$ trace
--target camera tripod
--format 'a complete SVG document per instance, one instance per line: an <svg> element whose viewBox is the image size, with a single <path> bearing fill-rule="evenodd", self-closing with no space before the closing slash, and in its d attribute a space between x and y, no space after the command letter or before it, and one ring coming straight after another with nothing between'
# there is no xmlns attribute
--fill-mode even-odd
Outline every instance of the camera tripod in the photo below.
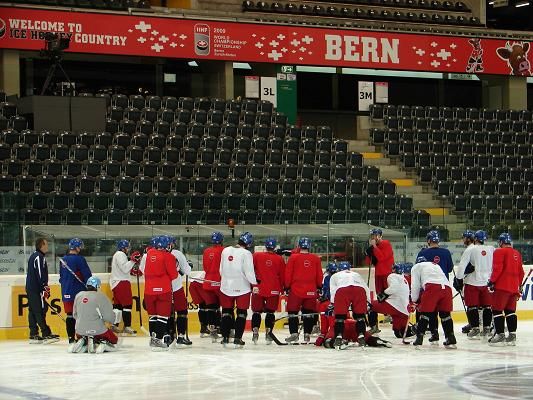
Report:
<svg viewBox="0 0 533 400"><path fill-rule="evenodd" d="M69 77L64 69L61 64L61 59L51 58L52 64L49 69L45 81L41 90L40 94L42 97L49 88L57 69L59 69L62 73L67 82L68 82L70 91L70 95L72 95L72 83Z"/></svg>

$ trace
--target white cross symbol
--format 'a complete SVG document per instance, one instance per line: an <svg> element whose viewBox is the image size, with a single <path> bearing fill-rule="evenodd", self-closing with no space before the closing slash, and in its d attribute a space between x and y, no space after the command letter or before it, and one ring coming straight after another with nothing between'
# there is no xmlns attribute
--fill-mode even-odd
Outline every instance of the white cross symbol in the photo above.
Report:
<svg viewBox="0 0 533 400"><path fill-rule="evenodd" d="M437 68L440 64L440 62L436 60L434 60L429 64L435 68Z"/></svg>
<svg viewBox="0 0 533 400"><path fill-rule="evenodd" d="M442 60L446 61L451 55L452 54L444 49L441 49L437 54L437 56L441 58Z"/></svg>
<svg viewBox="0 0 533 400"><path fill-rule="evenodd" d="M128 29L128 32L131 33L134 31L132 29Z"/></svg>
<svg viewBox="0 0 533 400"><path fill-rule="evenodd" d="M314 53L311 51L309 51L308 54L311 55Z"/></svg>
<svg viewBox="0 0 533 400"><path fill-rule="evenodd" d="M182 48L186 46L184 44L180 44L180 48L181 46Z"/></svg>
<svg viewBox="0 0 533 400"><path fill-rule="evenodd" d="M268 58L270 58L274 60L274 61L278 61L278 59L283 57L283 54L281 53L279 53L275 50L274 50L270 53L268 53Z"/></svg>
<svg viewBox="0 0 533 400"><path fill-rule="evenodd" d="M297 35L297 32L292 32L292 35L295 36Z"/></svg>
<svg viewBox="0 0 533 400"><path fill-rule="evenodd" d="M295 39L293 39L290 43L295 47L299 46L301 42L299 40Z"/></svg>
<svg viewBox="0 0 533 400"><path fill-rule="evenodd" d="M454 49L458 46L454 43L452 43L450 46L450 48Z"/></svg>
<svg viewBox="0 0 533 400"><path fill-rule="evenodd" d="M415 50L417 49L416 46L413 46L412 49Z"/></svg>
<svg viewBox="0 0 533 400"><path fill-rule="evenodd" d="M169 38L163 35L159 38L159 42L160 41L164 43L165 43L170 40L169 39Z"/></svg>
<svg viewBox="0 0 533 400"><path fill-rule="evenodd" d="M134 26L136 29L141 31L144 33L151 29L151 24L147 24L143 21L139 21L141 22L139 24Z"/></svg>
<svg viewBox="0 0 533 400"><path fill-rule="evenodd" d="M299 57L299 60L302 61L303 59L303 57Z"/></svg>
<svg viewBox="0 0 533 400"><path fill-rule="evenodd" d="M415 53L419 55L419 56L423 56L425 53L425 51L421 49L418 49Z"/></svg>
<svg viewBox="0 0 533 400"><path fill-rule="evenodd" d="M434 53L430 53L430 56L433 57L434 57Z"/></svg>
<svg viewBox="0 0 533 400"><path fill-rule="evenodd" d="M164 49L165 48L157 43L156 43L151 46L151 49L159 53L160 51Z"/></svg>
<svg viewBox="0 0 533 400"><path fill-rule="evenodd" d="M284 40L286 38L285 35L281 34L280 34L276 37L280 40Z"/></svg>
<svg viewBox="0 0 533 400"><path fill-rule="evenodd" d="M254 45L258 48L262 48L264 46L263 43L259 42L258 42Z"/></svg>
<svg viewBox="0 0 533 400"><path fill-rule="evenodd" d="M284 47L284 48L281 49L282 52L285 53L289 50L288 49Z"/></svg>
<svg viewBox="0 0 533 400"><path fill-rule="evenodd" d="M260 55L264 55L265 53L264 52L260 52Z"/></svg>
<svg viewBox="0 0 533 400"><path fill-rule="evenodd" d="M174 48L178 45L174 42L173 42L169 44L171 45L170 46Z"/></svg>
<svg viewBox="0 0 533 400"><path fill-rule="evenodd" d="M307 35L302 38L302 42L306 43L308 45L313 42L314 39L310 37Z"/></svg>
<svg viewBox="0 0 533 400"><path fill-rule="evenodd" d="M269 44L273 47L275 48L276 47L279 45L279 42L275 41L276 40L272 40Z"/></svg>
<svg viewBox="0 0 533 400"><path fill-rule="evenodd" d="M154 38L152 37L150 37L150 41L154 41Z"/></svg>
<svg viewBox="0 0 533 400"><path fill-rule="evenodd" d="M147 40L143 37L141 37L137 39L137 41L144 44L146 41Z"/></svg>
<svg viewBox="0 0 533 400"><path fill-rule="evenodd" d="M453 61L454 63L458 61L454 58L452 61Z"/></svg>
<svg viewBox="0 0 533 400"><path fill-rule="evenodd" d="M437 47L438 44L436 42L432 42L431 45L433 47Z"/></svg>
<svg viewBox="0 0 533 400"><path fill-rule="evenodd" d="M263 36L262 38L261 36L261 40L263 40L263 41L267 39Z"/></svg>
<svg viewBox="0 0 533 400"><path fill-rule="evenodd" d="M448 63L448 64L445 65L448 67L452 66Z"/></svg>
<svg viewBox="0 0 533 400"><path fill-rule="evenodd" d="M296 50L292 50L291 53L294 53L292 54L296 53Z"/></svg>
<svg viewBox="0 0 533 400"><path fill-rule="evenodd" d="M187 37L187 35L183 34L182 33L179 37L181 40L185 40Z"/></svg>
<svg viewBox="0 0 533 400"><path fill-rule="evenodd" d="M306 50L307 49L303 46L298 49L302 52L305 52Z"/></svg>
<svg viewBox="0 0 533 400"><path fill-rule="evenodd" d="M173 37L177 37L177 33L173 33L172 35Z"/></svg>
<svg viewBox="0 0 533 400"><path fill-rule="evenodd" d="M252 34L252 37L256 37L257 36L254 32L254 34Z"/></svg>
<svg viewBox="0 0 533 400"><path fill-rule="evenodd" d="M418 61L418 64L421 65L423 63L420 61Z"/></svg>
<svg viewBox="0 0 533 400"><path fill-rule="evenodd" d="M154 36L159 34L160 33L156 30L154 30L150 33L153 35L154 35Z"/></svg>

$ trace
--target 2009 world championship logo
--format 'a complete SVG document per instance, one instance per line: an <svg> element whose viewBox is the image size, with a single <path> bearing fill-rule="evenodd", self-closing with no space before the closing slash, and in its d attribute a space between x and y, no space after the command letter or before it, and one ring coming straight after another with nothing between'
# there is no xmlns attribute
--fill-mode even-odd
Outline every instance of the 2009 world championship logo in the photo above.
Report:
<svg viewBox="0 0 533 400"><path fill-rule="evenodd" d="M3 38L6 32L6 24L4 20L0 18L0 38Z"/></svg>

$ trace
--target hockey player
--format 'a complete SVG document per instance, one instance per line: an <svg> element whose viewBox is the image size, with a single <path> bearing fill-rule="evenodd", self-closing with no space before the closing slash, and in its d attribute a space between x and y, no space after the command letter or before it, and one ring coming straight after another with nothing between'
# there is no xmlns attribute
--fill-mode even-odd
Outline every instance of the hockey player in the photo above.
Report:
<svg viewBox="0 0 533 400"><path fill-rule="evenodd" d="M392 266L394 263L394 256L392 247L389 241L382 238L382 230L378 228L370 230L369 246L366 251L367 257L367 262L372 264L375 269L375 293L381 293L387 286L387 277L392 271Z"/></svg>
<svg viewBox="0 0 533 400"><path fill-rule="evenodd" d="M464 301L467 308L467 316L471 329L466 336L470 339L474 339L487 338L490 331L490 327L492 319L491 302L491 297L486 284L490 277L492 271L492 267L494 247L485 245L487 237L485 231L479 230L474 233L475 244L470 244L465 250L461 258L454 281L454 287L459 292L464 290ZM480 331L479 311L482 311L483 321L483 332Z"/></svg>
<svg viewBox="0 0 533 400"><path fill-rule="evenodd" d="M220 280L221 282L220 270L221 254L224 249L223 244L224 237L222 233L218 232L212 232L211 239L213 245L205 249L203 253L203 268L205 272L205 280L203 284L203 288L205 292L206 300L206 306L208 326L213 342L214 342L218 339L217 326L219 325L218 318L218 313L220 306Z"/></svg>
<svg viewBox="0 0 533 400"><path fill-rule="evenodd" d="M117 250L113 256L112 261L110 278L109 282L113 293L113 307L117 312L117 321L115 321L116 330L119 332L118 327L121 319L124 323L123 333L130 335L135 335L136 331L131 328L131 312L133 303L130 276L134 268L138 268L138 265L141 259L141 254L137 251L131 254L130 260L128 260L128 255L130 248L130 244L128 240L122 239L117 242Z"/></svg>
<svg viewBox="0 0 533 400"><path fill-rule="evenodd" d="M320 327L323 329L325 339L322 342L316 341L315 346L323 346L331 349L335 348L335 335L334 331L335 323L335 318L332 314L321 319L321 324L323 324L324 328ZM357 329L357 324L355 320L351 318L346 318L344 326L344 330L342 334L342 338L344 345L338 349L343 349L347 347L349 343L353 342L358 343L359 333ZM382 339L377 336L374 336L368 331L364 333L364 338L366 346L371 347L385 347L389 348L393 346L389 341Z"/></svg>
<svg viewBox="0 0 533 400"><path fill-rule="evenodd" d="M79 338L77 342L69 345L69 352L74 353L78 353L88 351L91 353L102 353L105 351L115 351L118 340L117 336L111 330L106 327L106 323L113 324L119 310L113 308L112 304L106 296L97 290L102 286L99 277L93 276L87 280L86 286L86 290L79 292L75 297L73 309L73 315L76 321L76 334Z"/></svg>
<svg viewBox="0 0 533 400"><path fill-rule="evenodd" d="M265 338L267 345L272 343L270 333L274 327L275 316L274 314L278 307L279 299L281 293L284 285L285 267L285 262L281 256L275 253L277 242L275 238L267 238L265 241L266 252L257 252L253 254L254 271L258 284L252 288L251 307L253 312L251 325L253 333L252 341L257 344L261 322L261 313L265 312Z"/></svg>
<svg viewBox="0 0 533 400"><path fill-rule="evenodd" d="M149 318L149 328L151 336L150 345L152 351L164 351L168 350L167 328L168 320L171 314L172 308L172 281L178 277L178 273L176 267L176 259L169 251L171 244L168 237L161 236L154 240L155 247L149 250L146 255L146 262L144 271L145 285L144 299Z"/></svg>
<svg viewBox="0 0 533 400"><path fill-rule="evenodd" d="M334 346L339 349L346 345L342 338L344 330L344 325L347 318L350 307L355 321L358 334L357 341L360 347L367 346L364 337L366 329L365 315L367 311L367 306L370 302L370 291L360 274L356 272L350 271L351 265L347 262L341 262L338 267L339 271L331 277L330 282L331 303L329 308L334 310L335 324L334 330L335 340Z"/></svg>
<svg viewBox="0 0 533 400"><path fill-rule="evenodd" d="M456 349L456 340L453 329L453 321L450 314L453 308L452 292L450 284L439 265L435 263L427 261L424 257L419 257L416 264L412 267L411 274L411 298L414 303L419 302L418 309L421 315L417 327L417 337L413 344L415 346L422 346L424 335L429 323L432 314L438 312L440 317L442 326L446 339L443 344L447 348ZM420 294L423 289L423 295Z"/></svg>
<svg viewBox="0 0 533 400"><path fill-rule="evenodd" d="M84 242L78 238L73 238L68 243L68 252L60 261L60 276L59 281L61 286L64 309L67 315L66 320L66 329L70 344L76 342L75 333L75 326L76 322L73 316L73 306L76 295L81 291L85 290L85 283L92 275L91 271L85 258L79 254L84 247Z"/></svg>
<svg viewBox="0 0 533 400"><path fill-rule="evenodd" d="M185 337L187 331L188 319L188 305L183 286L183 276L191 274L191 267L185 255L179 250L175 248L176 244L176 239L173 237L169 237L171 254L175 257L175 265L178 273L178 277L172 281L173 301L173 309L169 321L172 325L171 332L174 333L174 314L176 314L175 325L175 330L177 333L175 344L176 348L180 348L192 345L191 341ZM172 333L170 339L174 339Z"/></svg>
<svg viewBox="0 0 533 400"><path fill-rule="evenodd" d="M338 271L338 265L334 262L329 262L326 267L326 273L323 279L321 294L318 300L318 304L317 308L320 318L320 332L315 342L315 346L321 346L325 339L329 329L328 319L333 318L332 327L334 324L334 318L330 314L329 316L325 315L328 308L330 304L330 280L333 275Z"/></svg>
<svg viewBox="0 0 533 400"><path fill-rule="evenodd" d="M257 285L253 262L253 257L249 249L253 243L253 236L250 232L245 232L240 235L237 246L228 246L221 252L220 275L221 279L220 294L220 301L222 309L221 327L222 343L225 346L229 344L229 338L233 320L235 319L234 327L235 331L234 344L234 348L241 348L246 344L242 339L245 327L247 315L247 311L250 305L250 294L252 285ZM234 308L237 307L237 317L234 319Z"/></svg>
<svg viewBox="0 0 533 400"><path fill-rule="evenodd" d="M299 252L292 254L289 258L285 272L285 288L288 292L287 307L290 336L284 340L291 344L298 344L299 339L298 328L299 323L298 312L301 311L303 317L304 333L304 342L309 344L314 322L313 315L308 315L316 312L317 291L321 288L323 277L320 258L317 255L310 253L311 241L308 237L301 237L298 244Z"/></svg>
<svg viewBox="0 0 533 400"><path fill-rule="evenodd" d="M423 249L418 253L417 257L423 257L429 261L439 265L448 280L449 280L449 275L453 270L454 266L450 250L439 247L440 240L440 236L439 232L435 230L431 230L426 234L427 248ZM430 319L429 328L431 335L430 342L435 342L436 344L439 340L438 325L437 315L433 314Z"/></svg>
<svg viewBox="0 0 533 400"><path fill-rule="evenodd" d="M408 324L410 291L409 285L403 274L404 272L404 264L394 264L392 269L393 273L388 276L387 281L387 288L382 292L377 294L377 301L371 301L371 310L368 315L369 323L371 328L370 332L375 334L377 325L378 313L389 315L392 317L392 328L394 333L397 338L402 338L407 324ZM414 334L409 327L406 336L411 336Z"/></svg>
<svg viewBox="0 0 533 400"><path fill-rule="evenodd" d="M468 230L463 232L462 238L465 249L462 255L461 259L461 263L464 262L466 266L469 261L470 253L473 248L475 239L474 235L474 231ZM462 328L462 333L466 334L470 332L471 326L469 322L464 326ZM468 313L467 316L468 319Z"/></svg>
<svg viewBox="0 0 533 400"><path fill-rule="evenodd" d="M207 312L206 305L207 297L203 288L202 283L205 278L205 271L201 271L197 277L192 279L189 285L189 292L192 298L192 302L198 305L198 317L200 324L200 336L201 338L209 336L210 334L208 327Z"/></svg>
<svg viewBox="0 0 533 400"><path fill-rule="evenodd" d="M512 239L510 233L502 233L498 240L499 248L494 251L493 258L493 267L491 275L487 285L492 294L492 309L495 329L495 333L493 337L489 339L489 344L495 346L509 345L516 346L516 332L517 326L516 305L523 288L521 287L524 274L522 259L520 252L512 248ZM505 338L504 329L505 321L509 333L507 338Z"/></svg>
<svg viewBox="0 0 533 400"><path fill-rule="evenodd" d="M46 239L42 238L38 238L35 243L35 250L28 260L28 264L25 289L28 299L28 316L30 332L29 337L30 344L51 343L59 341L59 335L54 335L46 322L46 315L48 308L48 304L46 300L50 297L50 288L48 285L48 267L45 255L48 251L48 243ZM39 327L41 331L41 336L39 336Z"/></svg>

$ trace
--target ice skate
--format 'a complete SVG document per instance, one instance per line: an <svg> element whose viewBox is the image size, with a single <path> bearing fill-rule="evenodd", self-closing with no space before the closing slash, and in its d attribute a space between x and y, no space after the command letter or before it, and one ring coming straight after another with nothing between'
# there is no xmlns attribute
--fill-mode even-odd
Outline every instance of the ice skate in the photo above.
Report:
<svg viewBox="0 0 533 400"><path fill-rule="evenodd" d="M307 333L304 333L304 337L303 344L309 344L311 339L311 335Z"/></svg>
<svg viewBox="0 0 533 400"><path fill-rule="evenodd" d="M368 346L367 345L364 337L365 336L359 336L357 340L358 345L363 348Z"/></svg>
<svg viewBox="0 0 533 400"><path fill-rule="evenodd" d="M506 339L504 333L498 334L497 333L489 339L488 342L490 346L505 346L506 342Z"/></svg>
<svg viewBox="0 0 533 400"><path fill-rule="evenodd" d="M136 336L137 332L130 327L125 327L123 330L123 335L132 336Z"/></svg>
<svg viewBox="0 0 533 400"><path fill-rule="evenodd" d="M175 347L178 348L187 348L187 347L192 345L192 341L191 341L187 339L183 336L178 336L176 339L175 343Z"/></svg>
<svg viewBox="0 0 533 400"><path fill-rule="evenodd" d="M216 326L210 326L209 328L209 332L212 342L213 343L217 343L220 338L218 331L215 327Z"/></svg>
<svg viewBox="0 0 533 400"><path fill-rule="evenodd" d="M44 340L41 336L37 335L33 335L29 337L29 344L41 344L45 341Z"/></svg>
<svg viewBox="0 0 533 400"><path fill-rule="evenodd" d="M253 333L252 340L255 345L257 345L259 337L258 328L253 328Z"/></svg>
<svg viewBox="0 0 533 400"><path fill-rule="evenodd" d="M233 344L234 342L234 348L237 349L242 349L244 347L245 343L242 339L235 338Z"/></svg>
<svg viewBox="0 0 533 400"><path fill-rule="evenodd" d="M221 342L221 343L224 348L228 347L229 343L229 338L223 338Z"/></svg>
<svg viewBox="0 0 533 400"><path fill-rule="evenodd" d="M468 339L473 340L478 340L481 338L480 329L477 327L470 329L470 331L467 335Z"/></svg>
<svg viewBox="0 0 533 400"><path fill-rule="evenodd" d="M207 325L203 324L204 325L201 325L200 333L200 337L202 338L209 337L211 333L208 328Z"/></svg>
<svg viewBox="0 0 533 400"><path fill-rule="evenodd" d="M447 349L455 349L457 348L456 344L457 342L455 336L452 334L450 334L443 343L444 347Z"/></svg>
<svg viewBox="0 0 533 400"><path fill-rule="evenodd" d="M273 341L270 335L271 330L268 327L266 330L265 336L265 340L267 345L271 345Z"/></svg>
<svg viewBox="0 0 533 400"><path fill-rule="evenodd" d="M95 353L96 349L96 345L95 341L93 337L88 337L87 342L87 349L88 353Z"/></svg>
<svg viewBox="0 0 533 400"><path fill-rule="evenodd" d="M508 346L516 346L516 334L514 333L509 333L507 338L505 340L505 344Z"/></svg>
<svg viewBox="0 0 533 400"><path fill-rule="evenodd" d="M376 341L377 347L383 347L392 348L392 343L388 342L390 341L383 340L378 337L376 337Z"/></svg>
<svg viewBox="0 0 533 400"><path fill-rule="evenodd" d="M158 339L155 334L154 332L151 337L149 346L150 344L151 351L158 352L164 351L168 351L168 346L162 339Z"/></svg>
<svg viewBox="0 0 533 400"><path fill-rule="evenodd" d="M312 330L311 335L312 336L316 337L317 336L320 334L320 329L319 325L314 325Z"/></svg>
<svg viewBox="0 0 533 400"><path fill-rule="evenodd" d="M77 341L72 342L69 346L67 351L70 353L85 353L87 350L87 343L86 338L82 337Z"/></svg>
<svg viewBox="0 0 533 400"><path fill-rule="evenodd" d="M462 333L466 334L470 332L471 328L472 329L470 324L468 324L462 327Z"/></svg>
<svg viewBox="0 0 533 400"><path fill-rule="evenodd" d="M231 329L230 332L229 338L234 339L235 337L235 329Z"/></svg>
<svg viewBox="0 0 533 400"><path fill-rule="evenodd" d="M292 333L289 337L285 338L285 342L289 344L295 345L299 344L299 334L297 333Z"/></svg>
<svg viewBox="0 0 533 400"><path fill-rule="evenodd" d="M439 335L438 331L435 331L431 333L431 337L427 340L429 341L431 345L435 345L438 346L439 342Z"/></svg>
<svg viewBox="0 0 533 400"><path fill-rule="evenodd" d="M43 340L43 344L49 344L58 342L60 339L59 335L49 334L51 335L46 336L42 338Z"/></svg>
<svg viewBox="0 0 533 400"><path fill-rule="evenodd" d="M413 346L415 346L415 348L420 348L421 345L422 347L424 335L420 334L417 334L415 341L413 342Z"/></svg>

